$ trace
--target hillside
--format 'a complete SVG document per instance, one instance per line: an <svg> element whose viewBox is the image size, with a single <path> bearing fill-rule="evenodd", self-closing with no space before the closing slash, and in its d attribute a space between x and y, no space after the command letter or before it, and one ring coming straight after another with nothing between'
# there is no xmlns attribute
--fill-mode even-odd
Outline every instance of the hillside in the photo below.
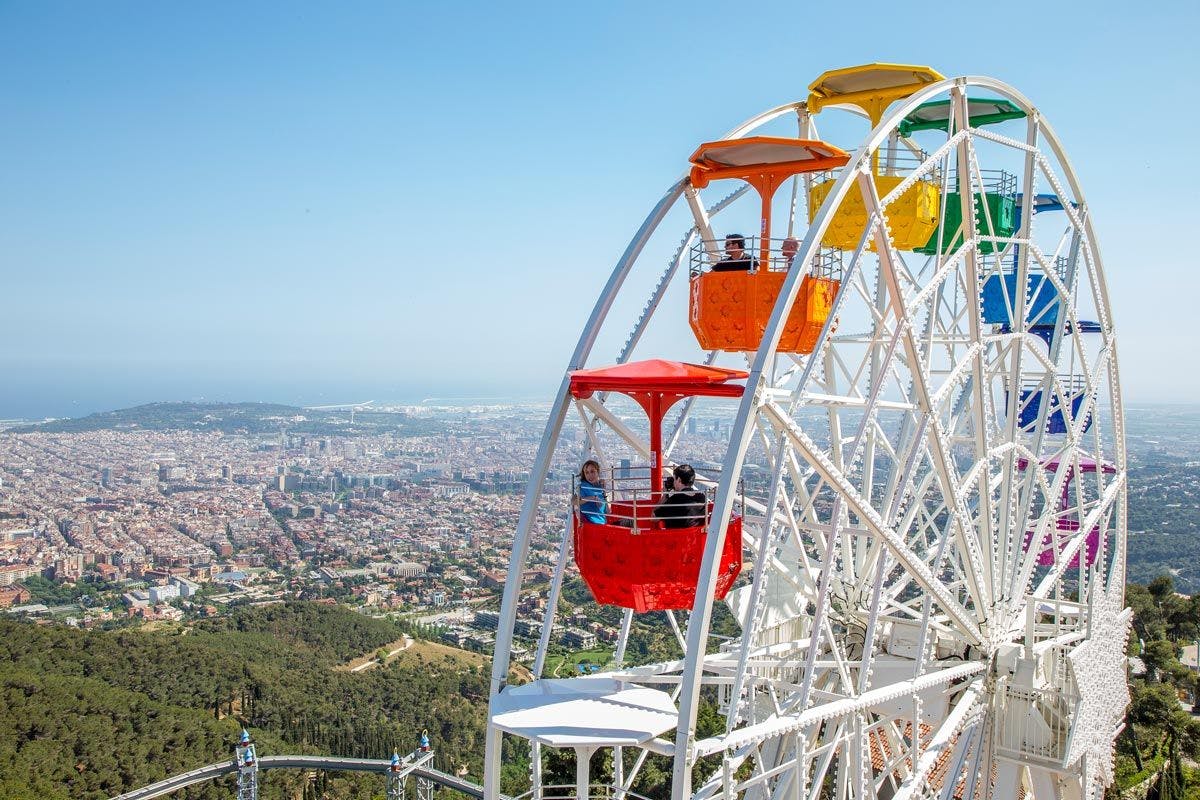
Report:
<svg viewBox="0 0 1200 800"><path fill-rule="evenodd" d="M110 797L167 776L226 758L243 724L253 732L263 755L300 752L379 758L411 750L425 727L438 752L437 767L455 769L464 764L478 775L486 705L486 670L450 656L417 654L383 667L353 674L332 667L401 636L395 626L341 608L304 603L245 609L231 618L206 622L184 632L93 632L0 619L0 761L0 800L33 798L93 800ZM331 798L383 791L376 777L337 777L324 788ZM292 796L305 790L303 775L270 772L262 797ZM193 798L229 797L230 787L213 783L176 796Z"/></svg>
<svg viewBox="0 0 1200 800"><path fill-rule="evenodd" d="M364 435L393 432L416 435L434 428L430 420L398 413L364 409L357 411L352 423L348 409L314 409L267 403L217 403L159 402L129 408L97 413L74 419L62 419L7 429L7 433L74 433L109 430L187 431L233 433L268 433L284 431L295 434L328 435Z"/></svg>
<svg viewBox="0 0 1200 800"><path fill-rule="evenodd" d="M49 433L71 433L113 429L176 430L220 430L230 432L240 429L256 429L269 422L306 416L305 408L265 403L215 403L159 402L123 409L95 413L81 418L56 420L49 422L10 429L14 433L42 432Z"/></svg>

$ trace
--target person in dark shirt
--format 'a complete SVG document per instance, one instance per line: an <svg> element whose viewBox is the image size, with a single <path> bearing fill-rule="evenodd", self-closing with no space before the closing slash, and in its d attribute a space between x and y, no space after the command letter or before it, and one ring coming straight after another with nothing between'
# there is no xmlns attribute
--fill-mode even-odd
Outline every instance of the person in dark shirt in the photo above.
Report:
<svg viewBox="0 0 1200 800"><path fill-rule="evenodd" d="M757 261L750 256L745 249L745 238L739 234L730 234L725 237L724 250L725 248L726 257L712 266L712 271L716 272L731 271L747 271L757 268Z"/></svg>
<svg viewBox="0 0 1200 800"><path fill-rule="evenodd" d="M706 517L707 503L704 493L694 487L695 471L690 465L682 464L675 467L667 492L654 510L654 516L663 520L664 526L668 528L685 528L703 525Z"/></svg>

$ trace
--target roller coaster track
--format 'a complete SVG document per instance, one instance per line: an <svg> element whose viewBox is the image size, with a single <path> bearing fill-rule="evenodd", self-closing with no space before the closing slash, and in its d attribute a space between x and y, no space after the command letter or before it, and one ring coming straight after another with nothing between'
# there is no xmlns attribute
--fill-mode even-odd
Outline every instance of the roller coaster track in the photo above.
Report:
<svg viewBox="0 0 1200 800"><path fill-rule="evenodd" d="M385 776L391 768L391 762L386 760L300 755L261 756L257 762L259 770L282 769L315 769L335 771L354 771L375 772ZM230 759L173 776L153 784L119 795L111 800L148 800L166 795L188 786L207 781L238 771L238 765ZM483 798L482 787L459 777L419 764L406 766L409 775L431 781L443 787L477 798Z"/></svg>

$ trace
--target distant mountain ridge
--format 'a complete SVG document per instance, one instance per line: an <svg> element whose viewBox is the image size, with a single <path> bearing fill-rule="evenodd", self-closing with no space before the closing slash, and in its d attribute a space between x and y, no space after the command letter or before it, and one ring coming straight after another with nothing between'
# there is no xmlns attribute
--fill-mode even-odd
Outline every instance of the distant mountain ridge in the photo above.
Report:
<svg viewBox="0 0 1200 800"><path fill-rule="evenodd" d="M417 419L405 414L358 407L351 416L349 409L315 409L267 402L209 403L185 402L157 402L124 409L95 413L84 417L58 420L10 428L5 433L79 433L105 430L196 431L229 433L272 433L286 429L290 433L322 435L360 435L390 432L423 433L431 427L430 421Z"/></svg>
<svg viewBox="0 0 1200 800"><path fill-rule="evenodd" d="M255 402L227 403L156 402L123 409L95 413L81 418L56 420L9 429L11 433L45 432L50 433L71 433L124 428L138 428L148 430L224 430L231 427L245 427L247 423L259 424L276 418L311 417L320 413L289 405Z"/></svg>

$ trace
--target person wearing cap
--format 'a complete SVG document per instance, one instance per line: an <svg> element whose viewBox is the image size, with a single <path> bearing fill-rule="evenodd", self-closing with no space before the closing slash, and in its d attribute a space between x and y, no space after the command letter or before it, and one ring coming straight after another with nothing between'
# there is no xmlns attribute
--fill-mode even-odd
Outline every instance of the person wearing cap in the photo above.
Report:
<svg viewBox="0 0 1200 800"><path fill-rule="evenodd" d="M751 257L745 248L745 237L739 234L730 234L725 237L724 245L725 257L711 267L713 272L734 271L749 271L757 268L757 261Z"/></svg>

